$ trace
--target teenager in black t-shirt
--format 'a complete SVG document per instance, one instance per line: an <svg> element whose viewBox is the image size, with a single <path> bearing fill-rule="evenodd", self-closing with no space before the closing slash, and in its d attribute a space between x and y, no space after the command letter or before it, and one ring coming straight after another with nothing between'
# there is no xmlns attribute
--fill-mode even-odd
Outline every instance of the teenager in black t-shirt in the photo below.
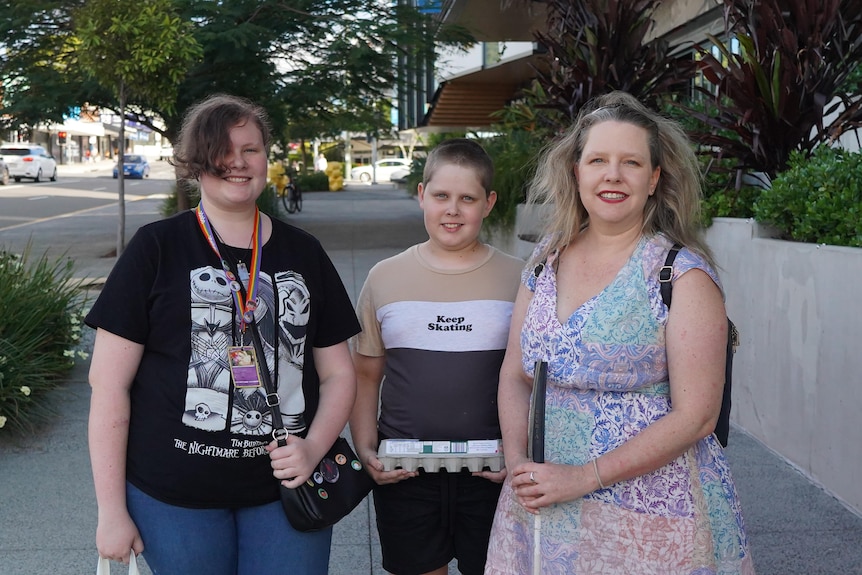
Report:
<svg viewBox="0 0 862 575"><path fill-rule="evenodd" d="M262 108L231 96L214 96L193 107L186 118L175 155L179 176L200 182L201 200L199 208L140 228L119 260L85 322L97 330L91 368L90 450L99 510L97 546L101 556L127 563L131 550L143 554L154 574L209 575L283 572L315 574L327 572L331 529L306 534L292 530L284 515L278 496L278 480L292 488L305 481L346 424L355 396L355 378L346 341L360 329L340 278L316 238L258 212L255 202L266 184L269 131ZM277 448L272 438L273 424L259 375L266 368L277 386L281 410L289 435L287 446ZM252 321L262 337L265 358L255 355L252 340Z"/></svg>

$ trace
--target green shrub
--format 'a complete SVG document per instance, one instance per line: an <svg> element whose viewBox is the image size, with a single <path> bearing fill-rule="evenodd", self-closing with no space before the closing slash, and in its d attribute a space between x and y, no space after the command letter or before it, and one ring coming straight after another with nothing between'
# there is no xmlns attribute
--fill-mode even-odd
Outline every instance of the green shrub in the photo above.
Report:
<svg viewBox="0 0 862 575"><path fill-rule="evenodd" d="M177 187L175 182L171 187L171 192L164 200L161 205L160 212L163 217L169 217L177 213ZM199 202L200 198L198 189L196 186L190 194L190 206L195 207Z"/></svg>
<svg viewBox="0 0 862 575"><path fill-rule="evenodd" d="M484 139L482 143L494 163L495 170L494 189L497 193L497 202L486 221L490 227L511 228L515 223L517 205L525 201L527 189L535 171L537 155L542 145L533 132L520 129L513 129L498 136Z"/></svg>
<svg viewBox="0 0 862 575"><path fill-rule="evenodd" d="M325 191L329 191L329 178L327 174L323 172L313 172L308 174L301 174L297 176L297 183L300 189L304 192Z"/></svg>
<svg viewBox="0 0 862 575"><path fill-rule="evenodd" d="M783 238L803 242L862 247L862 154L821 146L809 157L798 151L791 154L788 170L779 174L773 182L771 189L762 192L754 207L755 218L761 222L771 224L779 229Z"/></svg>
<svg viewBox="0 0 862 575"><path fill-rule="evenodd" d="M418 195L418 185L423 182L423 175L426 161L426 157L418 157L414 156L412 162L410 171L405 180L405 186L408 193L412 196Z"/></svg>
<svg viewBox="0 0 862 575"><path fill-rule="evenodd" d="M710 226L714 217L750 218L754 216L753 206L762 188L744 185L737 188L737 179L736 160L731 158L716 158L709 147L695 146L704 179L702 183L703 195L701 206L702 223L704 227ZM690 98L672 103L668 102L663 111L665 115L678 122L690 136L703 130L702 122L693 116L689 110L705 113L710 112L707 103L701 98ZM738 138L731 130L717 130L721 137L731 139Z"/></svg>
<svg viewBox="0 0 862 575"><path fill-rule="evenodd" d="M763 188L743 184L739 189L736 189L737 172L732 168L732 163L728 160L722 160L717 162L713 161L704 177L703 186L703 197L701 207L702 224L706 227L710 226L714 217L750 218L754 216L754 204Z"/></svg>
<svg viewBox="0 0 862 575"><path fill-rule="evenodd" d="M256 201L257 205L261 212L275 217L279 217L279 198L274 186L270 184L266 186L261 194Z"/></svg>
<svg viewBox="0 0 862 575"><path fill-rule="evenodd" d="M701 206L701 213L703 225L707 227L711 224L713 218L720 217L747 218L753 217L753 204L761 194L761 188L749 186L743 186L739 191L732 188L717 189L704 186L704 199Z"/></svg>
<svg viewBox="0 0 862 575"><path fill-rule="evenodd" d="M0 432L22 433L30 432L51 418L55 413L46 400L47 392L59 386L73 365L75 356L86 358L86 354L74 349L80 339L84 300L78 288L72 281L73 263L67 259L49 260L45 255L31 262L29 245L21 255L0 250L0 319Z"/></svg>

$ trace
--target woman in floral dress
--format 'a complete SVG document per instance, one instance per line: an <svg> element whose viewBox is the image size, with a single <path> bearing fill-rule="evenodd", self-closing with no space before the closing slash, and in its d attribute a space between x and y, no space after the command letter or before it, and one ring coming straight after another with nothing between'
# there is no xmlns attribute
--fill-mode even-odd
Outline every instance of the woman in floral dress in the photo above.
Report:
<svg viewBox="0 0 862 575"><path fill-rule="evenodd" d="M500 498L489 547L486 575L560 574L725 575L754 573L739 502L723 450L713 433L720 409L724 379L727 321L719 280L709 251L698 233L700 189L697 161L680 126L649 111L629 95L617 91L588 104L575 125L545 153L531 188L531 199L555 204L547 232L524 272L500 380L499 405L508 476ZM533 463L527 455L529 410L534 365L540 360L548 363L544 463ZM669 311L661 299L658 274L673 243L684 245L673 266L673 308ZM537 570L534 540L539 540Z"/></svg>

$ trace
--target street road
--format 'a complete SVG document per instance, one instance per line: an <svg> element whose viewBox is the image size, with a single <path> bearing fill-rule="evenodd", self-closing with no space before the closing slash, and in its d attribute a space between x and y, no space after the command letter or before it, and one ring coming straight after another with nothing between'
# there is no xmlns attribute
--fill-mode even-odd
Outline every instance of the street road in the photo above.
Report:
<svg viewBox="0 0 862 575"><path fill-rule="evenodd" d="M37 184L25 181L0 187L0 231L114 204L118 202L118 180L113 179L111 173L112 167L110 163L104 162L92 171L85 171L85 166L58 166L58 180L54 182L46 181ZM142 180L125 180L124 193L127 202L145 197L166 196L171 192L174 181L174 169L166 162L153 160L149 178Z"/></svg>

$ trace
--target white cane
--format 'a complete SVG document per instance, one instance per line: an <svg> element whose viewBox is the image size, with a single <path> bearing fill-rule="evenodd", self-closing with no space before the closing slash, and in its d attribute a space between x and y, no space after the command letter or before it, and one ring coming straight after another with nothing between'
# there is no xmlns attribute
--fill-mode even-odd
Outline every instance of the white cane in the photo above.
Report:
<svg viewBox="0 0 862 575"><path fill-rule="evenodd" d="M529 429L528 455L534 463L544 463L545 409L545 400L547 369L547 363L543 361L537 361L534 366L534 378L531 399ZM533 542L533 575L541 575L541 509L534 517ZM532 472L529 477L533 479Z"/></svg>
<svg viewBox="0 0 862 575"><path fill-rule="evenodd" d="M541 539L541 515L539 511L539 514L534 515L533 550L533 575L541 575L541 549L540 545Z"/></svg>

